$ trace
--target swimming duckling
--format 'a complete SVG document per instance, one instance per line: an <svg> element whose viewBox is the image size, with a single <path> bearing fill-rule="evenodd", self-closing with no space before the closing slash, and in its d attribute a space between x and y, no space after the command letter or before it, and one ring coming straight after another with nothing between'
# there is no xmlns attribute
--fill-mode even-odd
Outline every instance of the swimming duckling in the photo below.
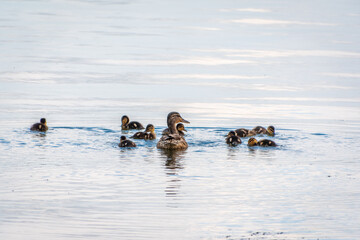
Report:
<svg viewBox="0 0 360 240"><path fill-rule="evenodd" d="M44 132L48 130L48 128L47 123L45 118L41 118L40 121L40 123L36 123L31 126L30 130L35 131L39 131Z"/></svg>
<svg viewBox="0 0 360 240"><path fill-rule="evenodd" d="M150 125L147 125L146 129L148 133L145 135L145 139L148 140L152 140L156 139L155 128L152 124L148 124Z"/></svg>
<svg viewBox="0 0 360 240"><path fill-rule="evenodd" d="M270 136L274 136L275 134L275 128L273 126L269 126L266 130L264 127L258 126L252 129L254 130L251 130L257 133L255 134L266 134Z"/></svg>
<svg viewBox="0 0 360 240"><path fill-rule="evenodd" d="M135 121L129 122L130 121L128 116L124 115L121 120L122 122L122 130L137 129L139 130L144 129L143 125L140 123Z"/></svg>
<svg viewBox="0 0 360 240"><path fill-rule="evenodd" d="M184 137L180 135L176 127L176 124L181 122L186 123L190 123L190 122L182 118L178 112L170 112L167 117L167 123L169 130L170 133L167 135L163 135L157 144L157 148L162 149L174 149L178 150L183 149L183 150L188 148L188 145Z"/></svg>
<svg viewBox="0 0 360 240"><path fill-rule="evenodd" d="M177 131L178 129L179 135L183 136L185 135L184 131L186 131L187 133L187 131L182 123L178 123L176 126ZM167 128L163 130L162 135L169 135L170 133L169 128Z"/></svg>
<svg viewBox="0 0 360 240"><path fill-rule="evenodd" d="M117 145L120 147L136 147L136 144L133 142L129 140L127 140L125 136L121 136L120 141L121 142Z"/></svg>
<svg viewBox="0 0 360 240"><path fill-rule="evenodd" d="M241 129L236 129L235 132L237 136L242 137L247 137L256 135L256 132L254 130L250 130L243 128L239 128Z"/></svg>
<svg viewBox="0 0 360 240"><path fill-rule="evenodd" d="M154 131L154 126L152 124L148 124L144 132L138 132L134 134L131 138L138 139L146 139L148 135L148 132L150 132L152 128L152 131Z"/></svg>
<svg viewBox="0 0 360 240"><path fill-rule="evenodd" d="M242 143L242 142L239 136L236 135L235 131L231 131L228 133L228 137L226 139L226 143L232 146L237 146L237 145Z"/></svg>
<svg viewBox="0 0 360 240"><path fill-rule="evenodd" d="M263 139L258 141L254 138L250 138L248 141L248 146L254 146L271 147L276 147L277 145L274 141L266 139Z"/></svg>

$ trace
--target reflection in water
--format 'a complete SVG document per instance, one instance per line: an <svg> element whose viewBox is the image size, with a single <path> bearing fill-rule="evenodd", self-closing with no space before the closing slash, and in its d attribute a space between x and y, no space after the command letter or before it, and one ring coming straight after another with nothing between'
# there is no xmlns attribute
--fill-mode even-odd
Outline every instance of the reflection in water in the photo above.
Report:
<svg viewBox="0 0 360 240"><path fill-rule="evenodd" d="M276 159L276 149L278 148L268 147L260 147L256 146L254 147L248 147L248 156L263 159Z"/></svg>
<svg viewBox="0 0 360 240"><path fill-rule="evenodd" d="M177 150L161 150L163 156L166 156L166 164L165 162L166 169L171 170L181 169L182 167L181 160L182 160L184 156L182 155L186 152L185 151ZM174 174L176 174L176 171L174 171ZM169 174L171 174L170 172Z"/></svg>
<svg viewBox="0 0 360 240"><path fill-rule="evenodd" d="M256 151L255 147L248 147L249 152L249 156L255 157L256 155Z"/></svg>
<svg viewBox="0 0 360 240"><path fill-rule="evenodd" d="M237 149L239 148L233 147L228 147L228 152L227 156L228 160L236 160L238 155L239 150Z"/></svg>
<svg viewBox="0 0 360 240"><path fill-rule="evenodd" d="M42 132L37 132L33 134L32 133L32 137L35 139L45 139L46 135L46 133Z"/></svg>
<svg viewBox="0 0 360 240"><path fill-rule="evenodd" d="M43 147L46 143L46 133L42 132L34 132L31 136L34 142L36 142L37 147L38 146L42 146Z"/></svg>
<svg viewBox="0 0 360 240"><path fill-rule="evenodd" d="M165 171L169 179L167 182L166 190L165 188L166 197L176 197L179 191L179 189L181 185L181 181L179 177L178 178L178 173L179 169L183 169L182 158L183 160L185 151L181 150L168 150L162 149L164 150L160 150L162 155L166 158L165 167Z"/></svg>

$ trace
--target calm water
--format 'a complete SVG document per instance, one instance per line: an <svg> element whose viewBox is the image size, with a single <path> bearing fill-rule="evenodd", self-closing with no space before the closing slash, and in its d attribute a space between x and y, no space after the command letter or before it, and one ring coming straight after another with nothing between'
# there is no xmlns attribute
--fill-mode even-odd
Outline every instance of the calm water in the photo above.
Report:
<svg viewBox="0 0 360 240"><path fill-rule="evenodd" d="M357 0L339 1L282 1L278 0L240 1L129 1L101 0L11 1L0 2L0 203L0 239L234 239L360 239L360 142L360 71L360 4ZM117 147L121 135L131 136L135 131L121 132L120 121L122 115L127 114L131 120L155 124L158 137L166 124L166 115L171 111L177 111L190 122L186 136L189 146L186 151L169 153L156 149L156 141L136 141L138 148L124 150ZM223 138L229 130L241 127L267 126L275 125L277 134L273 139L280 147L268 149L246 147L246 137L240 146L233 148L226 146ZM29 127L42 117L47 118L50 129L46 134L29 132Z"/></svg>

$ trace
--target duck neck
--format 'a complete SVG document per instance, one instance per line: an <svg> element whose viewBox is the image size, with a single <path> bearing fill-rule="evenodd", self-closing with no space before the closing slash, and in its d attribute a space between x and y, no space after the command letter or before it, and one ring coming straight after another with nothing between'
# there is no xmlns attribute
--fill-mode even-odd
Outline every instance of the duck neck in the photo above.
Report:
<svg viewBox="0 0 360 240"><path fill-rule="evenodd" d="M179 133L176 127L176 121L174 121L170 119L169 123L168 121L168 126L170 134L179 134Z"/></svg>

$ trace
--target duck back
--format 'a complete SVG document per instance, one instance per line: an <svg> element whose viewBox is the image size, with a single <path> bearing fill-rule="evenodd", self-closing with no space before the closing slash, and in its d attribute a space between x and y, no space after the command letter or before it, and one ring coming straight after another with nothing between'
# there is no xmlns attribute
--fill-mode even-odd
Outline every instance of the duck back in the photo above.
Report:
<svg viewBox="0 0 360 240"><path fill-rule="evenodd" d="M44 124L40 123L36 123L32 125L30 129L30 130L35 131L39 131L44 132L48 130L48 127Z"/></svg>
<svg viewBox="0 0 360 240"><path fill-rule="evenodd" d="M157 148L162 149L174 149L178 150L182 149L183 150L188 148L188 145L184 138L178 134L172 134L168 135L163 135L157 144Z"/></svg>
<svg viewBox="0 0 360 240"><path fill-rule="evenodd" d="M128 125L129 129L137 129L139 130L144 129L143 125L140 123L136 121L131 121Z"/></svg>

